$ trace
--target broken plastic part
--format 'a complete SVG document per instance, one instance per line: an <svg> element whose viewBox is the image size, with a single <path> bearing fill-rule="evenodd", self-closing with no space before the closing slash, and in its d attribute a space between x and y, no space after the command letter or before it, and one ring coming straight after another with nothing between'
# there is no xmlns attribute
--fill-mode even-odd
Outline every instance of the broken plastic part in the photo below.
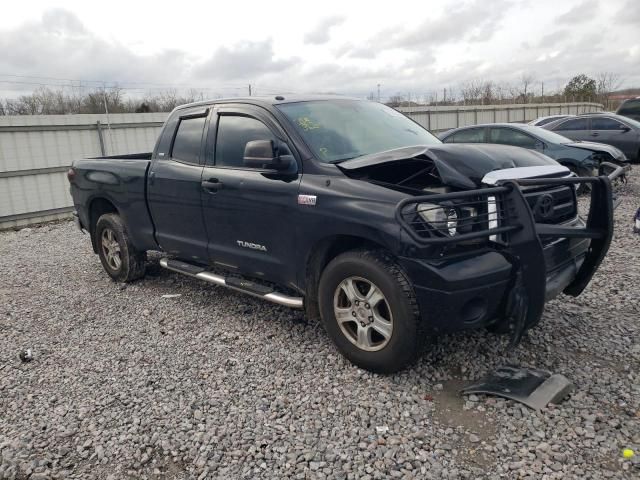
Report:
<svg viewBox="0 0 640 480"><path fill-rule="evenodd" d="M513 366L502 366L491 372L478 383L466 387L461 390L461 394L465 395L472 394L482 394L493 395L517 401L535 410L539 410L551 403L557 404L563 400L573 391L574 387L571 381L561 374L553 374L542 370Z"/></svg>

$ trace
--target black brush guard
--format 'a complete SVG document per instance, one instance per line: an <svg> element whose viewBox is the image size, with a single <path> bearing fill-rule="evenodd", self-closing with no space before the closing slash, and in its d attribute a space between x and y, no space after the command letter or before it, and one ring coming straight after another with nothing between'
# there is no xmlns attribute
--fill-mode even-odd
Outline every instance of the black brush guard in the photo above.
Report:
<svg viewBox="0 0 640 480"><path fill-rule="evenodd" d="M578 296L588 284L608 251L612 237L614 201L610 182L624 175L626 168L604 162L603 167L613 171L609 174L590 177L537 178L501 181L495 187L444 194L437 194L409 198L400 202L396 209L396 219L407 233L419 244L430 245L446 245L466 242L484 238L498 239L503 246L501 251L511 262L514 267L510 292L506 302L505 315L511 331L511 345L518 344L524 332L538 323L542 315L545 302L547 274L541 237L554 238L590 238L591 242L583 262L570 284L562 292L572 296ZM591 187L590 205L585 227L537 223L532 211L523 194L521 187L572 186L588 183ZM424 228L426 222L417 216L421 204L435 204L445 208L452 207L472 208L488 204L490 200L495 198L496 212L477 212L477 223L468 225L472 230L453 236L446 235L446 220L432 222L431 228ZM489 220L498 224L489 228Z"/></svg>

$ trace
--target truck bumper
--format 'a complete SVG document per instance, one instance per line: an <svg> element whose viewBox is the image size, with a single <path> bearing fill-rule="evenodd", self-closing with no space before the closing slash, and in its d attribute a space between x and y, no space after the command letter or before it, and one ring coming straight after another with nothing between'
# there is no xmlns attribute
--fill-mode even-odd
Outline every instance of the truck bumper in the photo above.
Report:
<svg viewBox="0 0 640 480"><path fill-rule="evenodd" d="M429 261L403 257L398 260L412 282L418 303L423 319L434 332L448 332L481 327L494 323L496 319L505 317L509 295L515 283L516 266L510 258L498 251L488 251L483 253L443 260ZM544 298L545 302L554 298L573 282L584 262L590 242L588 239L561 239L543 247L546 269Z"/></svg>
<svg viewBox="0 0 640 480"><path fill-rule="evenodd" d="M610 181L624 172L620 166L610 176L507 180L487 194L502 194L502 202L509 206L503 217L501 225L482 232L467 234L466 238L490 237L507 232L506 241L497 249L429 260L401 257L400 262L413 284L422 317L431 330L438 332L480 327L500 321L508 324L512 332L512 343L518 343L524 331L539 323L546 302L562 292L574 296L579 295L588 284L608 250L613 232L613 205ZM536 223L519 186L569 185L584 183L591 183L591 204L586 223L579 220L562 225ZM397 215L405 228L419 244L456 244L456 237L445 238L419 237L410 231L411 225L403 221L403 208L409 203L448 201L452 198L466 198L483 194L482 190L471 192L438 195L404 201L399 204Z"/></svg>

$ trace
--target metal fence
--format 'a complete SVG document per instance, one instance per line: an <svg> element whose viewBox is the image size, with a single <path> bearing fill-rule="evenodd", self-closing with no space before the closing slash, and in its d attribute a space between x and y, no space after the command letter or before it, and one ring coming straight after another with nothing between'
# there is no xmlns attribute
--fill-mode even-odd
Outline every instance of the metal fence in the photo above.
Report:
<svg viewBox="0 0 640 480"><path fill-rule="evenodd" d="M461 107L457 106L425 107L402 107L398 109L432 132L437 133L459 127L478 124L493 123L527 122L539 117L560 114L578 114L602 111L603 105L595 103L581 102L577 103L533 104L487 105Z"/></svg>
<svg viewBox="0 0 640 480"><path fill-rule="evenodd" d="M78 158L151 151L167 113L143 113L137 114L85 115L0 116L0 229L12 228L67 217L73 209L66 176L66 172L72 161ZM461 126L483 123L528 121L541 116L565 113L575 114L602 110L602 105L593 103L572 103L568 104L541 104L455 107L456 106L398 108L428 129L436 133Z"/></svg>
<svg viewBox="0 0 640 480"><path fill-rule="evenodd" d="M0 116L0 229L20 226L67 217L73 208L65 173L73 160L79 158L147 151L151 151L167 113L134 114L85 115Z"/></svg>

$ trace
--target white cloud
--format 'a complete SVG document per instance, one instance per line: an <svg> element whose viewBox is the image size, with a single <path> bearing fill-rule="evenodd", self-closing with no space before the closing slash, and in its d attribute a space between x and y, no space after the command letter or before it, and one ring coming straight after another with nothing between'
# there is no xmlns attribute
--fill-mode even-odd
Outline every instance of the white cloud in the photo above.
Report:
<svg viewBox="0 0 640 480"><path fill-rule="evenodd" d="M118 82L133 94L164 85L179 88L205 88L213 96L245 92L248 82L258 91L336 92L364 96L381 84L383 96L400 92L421 95L457 86L475 77L504 83L517 80L522 72L530 72L547 85L560 85L576 73L617 72L629 87L640 83L640 72L637 68L639 3L635 0L572 0L559 13L556 0L486 2L479 0L433 0L427 3L415 0L397 0L385 8L363 8L359 2L324 0L322 6L325 17L317 18L304 1L275 6L272 2L226 2L206 3L184 0L179 10L160 3L150 10L146 3L111 0L108 8L97 9L89 1L69 0L65 9L49 9L45 0L13 4L10 15L5 12L0 30L0 91L13 95L34 88L30 83L66 83L49 79L27 81L16 76L31 76ZM601 25L616 25L604 30Z"/></svg>

